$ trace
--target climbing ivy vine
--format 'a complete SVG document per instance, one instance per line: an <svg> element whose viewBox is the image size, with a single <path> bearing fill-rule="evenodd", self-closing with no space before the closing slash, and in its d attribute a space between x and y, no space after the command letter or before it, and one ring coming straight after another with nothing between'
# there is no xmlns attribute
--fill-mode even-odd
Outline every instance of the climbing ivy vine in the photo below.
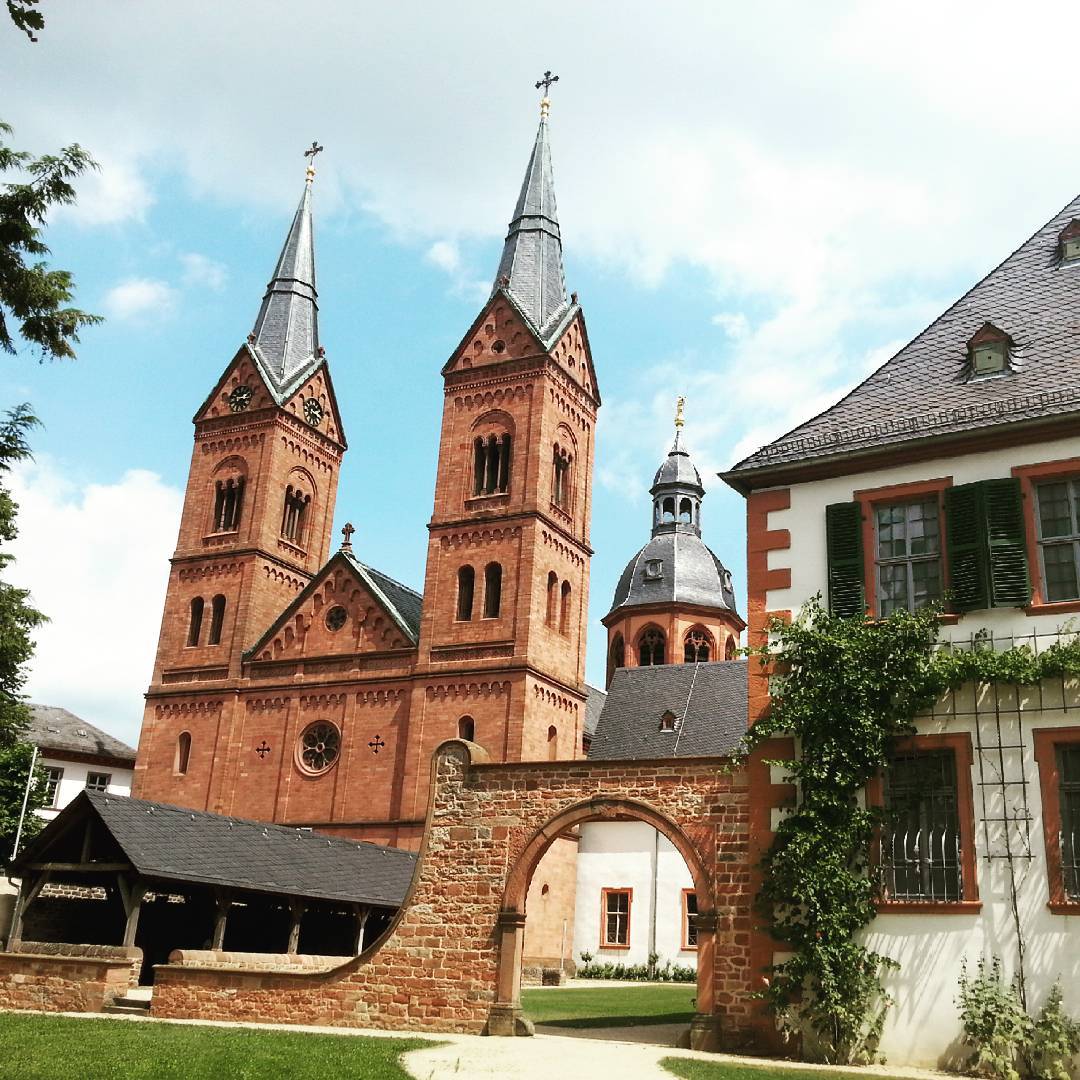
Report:
<svg viewBox="0 0 1080 1080"><path fill-rule="evenodd" d="M832 616L815 597L792 622L772 621L769 643L750 652L771 670L771 709L749 734L749 749L774 736L795 736L797 756L779 763L799 786L799 802L781 821L763 862L764 882L757 901L775 939L792 956L771 968L763 996L787 1035L800 1034L806 1055L848 1064L873 1060L890 999L881 982L884 972L899 965L862 944L856 936L874 917L881 884L871 870L871 843L882 818L881 808L862 806L859 795L884 766L893 740L914 731L913 719L946 690L968 682L1029 684L1049 675L1080 676L1080 640L1062 641L1037 655L1025 645L994 653L990 642L961 651L935 649L940 625L936 611L898 612L879 622Z"/></svg>

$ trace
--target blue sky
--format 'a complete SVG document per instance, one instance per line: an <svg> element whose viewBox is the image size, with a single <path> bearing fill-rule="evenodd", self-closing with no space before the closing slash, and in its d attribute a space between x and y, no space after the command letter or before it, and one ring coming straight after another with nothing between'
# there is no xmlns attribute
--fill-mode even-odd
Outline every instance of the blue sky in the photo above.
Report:
<svg viewBox="0 0 1080 1080"><path fill-rule="evenodd" d="M339 488L337 526L352 520L361 557L407 583L421 585L442 397L439 369L474 317L491 279L536 127L535 79L550 66L563 77L553 91L552 144L569 286L581 294L602 395L594 508L589 679L603 680L604 615L619 571L648 535L648 483L670 440L674 397L687 395L687 441L707 481L704 534L745 594L744 504L714 472L823 407L883 360L1080 189L1080 145L1073 140L1069 67L1045 45L1051 20L1056 40L1072 40L1079 16L1067 5L969 5L776 4L759 13L737 4L562 3L518 10L495 4L389 6L329 0L303 5L266 0L254 18L248 5L87 0L75 10L53 9L37 47L0 26L0 63L13 75L2 110L20 146L44 152L77 138L103 165L81 188L78 207L55 216L47 233L55 265L74 271L80 304L109 318L85 334L76 363L38 365L29 351L4 361L0 405L30 400L46 425L34 440L38 461L15 477L24 528L16 572L54 621L42 633L29 689L35 699L66 706L123 737L135 740L191 447L191 417L249 330L303 183L303 149L316 135L325 146L314 193L321 324L350 443Z"/></svg>

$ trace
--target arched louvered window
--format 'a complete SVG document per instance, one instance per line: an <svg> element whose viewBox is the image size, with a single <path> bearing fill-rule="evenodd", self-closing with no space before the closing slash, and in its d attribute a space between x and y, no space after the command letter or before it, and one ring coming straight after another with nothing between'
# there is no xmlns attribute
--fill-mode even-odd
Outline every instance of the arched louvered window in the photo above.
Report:
<svg viewBox="0 0 1080 1080"><path fill-rule="evenodd" d="M694 627L686 633L684 640L684 662L691 663L697 662L701 663L710 661L712 653L712 638L702 627Z"/></svg>
<svg viewBox="0 0 1080 1080"><path fill-rule="evenodd" d="M571 469L572 459L568 451L555 444L553 458L552 500L556 507L569 511L571 502Z"/></svg>
<svg viewBox="0 0 1080 1080"><path fill-rule="evenodd" d="M311 501L311 496L301 488L288 485L285 492L281 532L282 538L299 547L303 546L304 535L309 506Z"/></svg>
<svg viewBox="0 0 1080 1080"><path fill-rule="evenodd" d="M484 618L499 618L501 607L502 569L501 564L493 562L488 564L485 569Z"/></svg>
<svg viewBox="0 0 1080 1080"><path fill-rule="evenodd" d="M512 437L508 432L501 435L492 434L486 437L476 437L473 446L473 496L504 493L508 491L511 472L512 446Z"/></svg>
<svg viewBox="0 0 1080 1080"><path fill-rule="evenodd" d="M472 620L475 583L475 571L472 566L466 565L459 568L458 573L457 612L457 620L466 621Z"/></svg>
<svg viewBox="0 0 1080 1080"><path fill-rule="evenodd" d="M220 645L221 637L226 606L226 599L224 595L218 594L212 598L211 622L208 641L208 645Z"/></svg>
<svg viewBox="0 0 1080 1080"><path fill-rule="evenodd" d="M548 760L553 761L558 759L558 732L556 726L553 725L548 728L547 740Z"/></svg>
<svg viewBox="0 0 1080 1080"><path fill-rule="evenodd" d="M190 603L189 627L187 639L187 646L192 647L197 646L200 640L204 606L204 601L202 597L194 597Z"/></svg>
<svg viewBox="0 0 1080 1080"><path fill-rule="evenodd" d="M650 666L665 664L665 649L666 641L664 633L658 627L647 627L641 634L638 640L638 656L639 666Z"/></svg>
<svg viewBox="0 0 1080 1080"><path fill-rule="evenodd" d="M470 716L462 716L458 722L458 738L469 741L475 741L475 720Z"/></svg>
<svg viewBox="0 0 1080 1080"><path fill-rule="evenodd" d="M571 616L571 605L572 587L568 581L563 581L561 588L560 617L559 626L560 632L565 635L569 635Z"/></svg>
<svg viewBox="0 0 1080 1080"><path fill-rule="evenodd" d="M235 531L239 526L242 509L245 481L242 476L215 481L215 502L213 531L218 532Z"/></svg>
<svg viewBox="0 0 1080 1080"><path fill-rule="evenodd" d="M174 771L179 775L183 775L187 773L189 765L191 742L191 736L189 732L185 731L179 734L177 742L174 766Z"/></svg>

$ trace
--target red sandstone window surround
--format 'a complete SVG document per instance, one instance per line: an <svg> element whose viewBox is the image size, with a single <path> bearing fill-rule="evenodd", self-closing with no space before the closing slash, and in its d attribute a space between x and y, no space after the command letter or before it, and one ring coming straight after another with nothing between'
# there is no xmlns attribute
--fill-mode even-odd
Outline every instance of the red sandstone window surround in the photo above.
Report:
<svg viewBox="0 0 1080 1080"><path fill-rule="evenodd" d="M681 948L685 950L697 950L697 929L692 920L697 914L697 898L695 889L682 889L682 925Z"/></svg>
<svg viewBox="0 0 1080 1080"><path fill-rule="evenodd" d="M897 912L959 914L981 911L974 846L974 807L971 771L974 757L968 732L910 736L896 741L892 750L897 785L889 792L889 778L878 777L867 786L867 804L887 807L895 811L894 823L884 825L875 852L875 862L884 879L884 897L878 904L879 913ZM932 776L937 772L946 779L934 792L927 783L925 793L909 782L916 765L925 765ZM948 895L949 899L930 898ZM917 835L920 825L924 835Z"/></svg>
<svg viewBox="0 0 1080 1080"><path fill-rule="evenodd" d="M1080 914L1080 764L1080 726L1044 729L1033 729L1034 753L1038 767L1042 804L1044 842L1048 888L1048 907L1056 914Z"/></svg>
<svg viewBox="0 0 1080 1080"><path fill-rule="evenodd" d="M601 933L600 948L611 949L630 949L630 924L633 890L629 888L603 888L601 892Z"/></svg>
<svg viewBox="0 0 1080 1080"><path fill-rule="evenodd" d="M1053 538L1045 535L1042 511L1048 510L1048 497L1052 491L1050 485L1070 485L1069 481L1080 480L1080 457L1015 467L1011 470L1013 476L1018 478L1021 488L1025 531L1032 590L1031 604L1024 609L1028 615L1080 612L1080 595L1072 598L1054 601L1048 599L1045 558L1047 545L1041 541Z"/></svg>

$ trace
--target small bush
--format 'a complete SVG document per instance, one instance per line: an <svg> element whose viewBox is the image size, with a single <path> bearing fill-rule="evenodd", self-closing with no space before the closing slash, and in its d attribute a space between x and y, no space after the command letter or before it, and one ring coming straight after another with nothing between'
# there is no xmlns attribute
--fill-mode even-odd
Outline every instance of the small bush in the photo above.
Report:
<svg viewBox="0 0 1080 1080"><path fill-rule="evenodd" d="M577 968L577 978L643 982L696 982L697 974L695 968L679 965L672 965L669 960L660 968L646 964L626 965L619 963L594 963L590 954L581 953L583 964Z"/></svg>
<svg viewBox="0 0 1080 1080"><path fill-rule="evenodd" d="M1062 991L1059 983L1055 983L1031 1029L1029 1042L1024 1054L1032 1080L1070 1080L1069 1064L1080 1051L1080 1025L1065 1014L1062 1005Z"/></svg>
<svg viewBox="0 0 1080 1080"><path fill-rule="evenodd" d="M1021 1002L1015 983L1004 985L1001 978L1001 961L995 957L987 970L985 960L979 959L976 977L969 979L965 962L962 968L957 1002L960 1008L965 1040L974 1050L966 1066L974 1075L1006 1080L1021 1080L1017 1065L1021 1053L1031 1043L1034 1027Z"/></svg>

